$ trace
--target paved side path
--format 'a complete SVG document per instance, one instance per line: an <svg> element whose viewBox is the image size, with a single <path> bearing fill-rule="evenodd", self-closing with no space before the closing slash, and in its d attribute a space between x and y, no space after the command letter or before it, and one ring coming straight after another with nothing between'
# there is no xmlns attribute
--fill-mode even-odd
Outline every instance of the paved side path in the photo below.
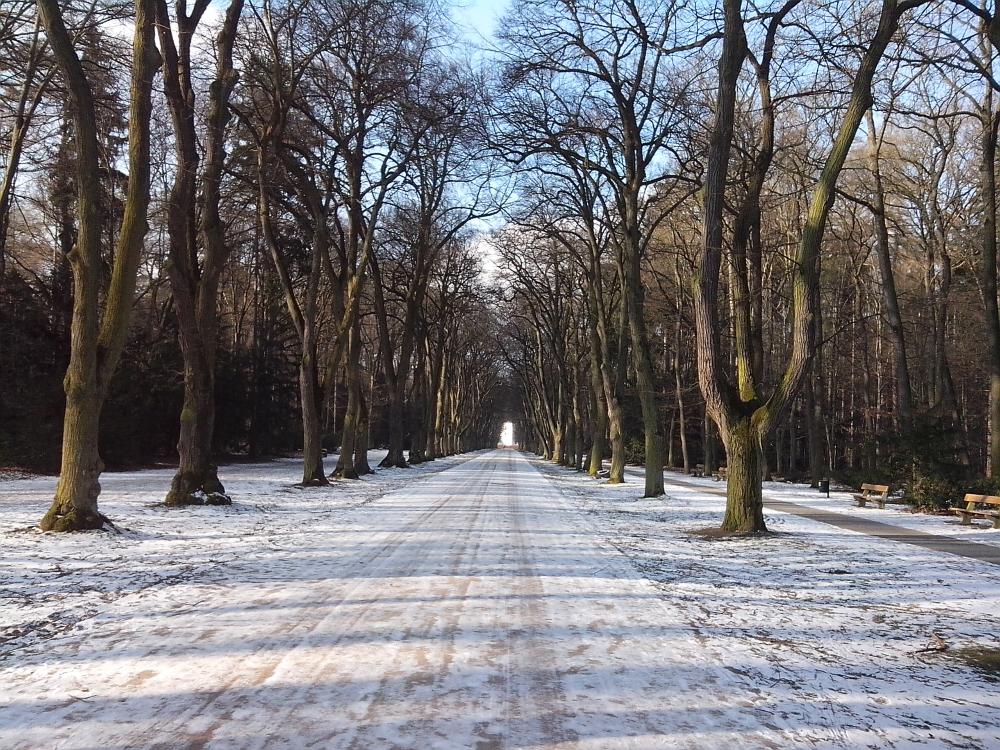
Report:
<svg viewBox="0 0 1000 750"><path fill-rule="evenodd" d="M1000 565L1000 547L919 531L865 518L834 512L792 502L770 498L765 493L764 500L765 508L806 518L855 532L879 538L918 546L929 550L951 554L995 565ZM665 475L665 483L684 487L719 496L726 497L726 491L676 479L668 471Z"/></svg>

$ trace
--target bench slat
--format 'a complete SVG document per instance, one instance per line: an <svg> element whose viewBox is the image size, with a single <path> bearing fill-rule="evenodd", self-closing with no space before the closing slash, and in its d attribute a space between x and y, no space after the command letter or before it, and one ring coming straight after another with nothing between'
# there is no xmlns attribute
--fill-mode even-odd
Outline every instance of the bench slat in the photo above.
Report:
<svg viewBox="0 0 1000 750"><path fill-rule="evenodd" d="M981 504L996 505L1000 505L1000 496L995 496L981 495L969 493L965 495L964 502L970 505Z"/></svg>
<svg viewBox="0 0 1000 750"><path fill-rule="evenodd" d="M883 485L865 483L861 485L861 491L870 491L879 493L884 494L888 494L889 490L889 486Z"/></svg>

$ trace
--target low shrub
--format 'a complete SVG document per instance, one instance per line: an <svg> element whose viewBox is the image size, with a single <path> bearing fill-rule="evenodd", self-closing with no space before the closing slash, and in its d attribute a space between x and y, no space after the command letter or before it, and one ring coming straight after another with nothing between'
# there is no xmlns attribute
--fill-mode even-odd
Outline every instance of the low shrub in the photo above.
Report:
<svg viewBox="0 0 1000 750"><path fill-rule="evenodd" d="M961 496L961 491L955 483L943 477L915 471L906 485L905 500L920 509L925 510L940 510L950 507L954 499Z"/></svg>

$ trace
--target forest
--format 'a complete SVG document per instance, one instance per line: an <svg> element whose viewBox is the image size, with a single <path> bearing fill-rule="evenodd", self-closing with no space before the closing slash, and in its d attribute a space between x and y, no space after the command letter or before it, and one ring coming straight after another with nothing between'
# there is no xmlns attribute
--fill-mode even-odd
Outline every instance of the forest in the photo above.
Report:
<svg viewBox="0 0 1000 750"><path fill-rule="evenodd" d="M1000 490L1000 311L997 275L997 140L1000 127L1000 19L995 8L967 0L781 1L512 0L491 39L474 39L434 0L67 0L4 0L0 19L0 469L60 474L43 530L101 529L100 477L105 468L176 465L166 505L227 505L226 464L302 452L302 486L327 486L369 474L368 448L386 448L383 467L404 467L497 444L503 422L511 421L520 447L614 483L624 482L626 464L644 465L644 497L663 495L663 471L728 466L725 533L764 532L762 480L886 482L919 507L944 507L965 492Z"/></svg>

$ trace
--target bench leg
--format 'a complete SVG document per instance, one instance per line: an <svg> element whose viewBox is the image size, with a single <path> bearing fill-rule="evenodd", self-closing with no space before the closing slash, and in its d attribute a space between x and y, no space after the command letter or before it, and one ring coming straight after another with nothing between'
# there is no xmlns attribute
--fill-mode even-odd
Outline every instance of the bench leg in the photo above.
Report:
<svg viewBox="0 0 1000 750"><path fill-rule="evenodd" d="M993 518L993 528L996 529L1000 529L1000 516L998 516Z"/></svg>
<svg viewBox="0 0 1000 750"><path fill-rule="evenodd" d="M879 501L878 504L879 509L885 510L885 501Z"/></svg>
<svg viewBox="0 0 1000 750"><path fill-rule="evenodd" d="M972 525L972 515L965 513L961 515L961 525L970 526Z"/></svg>

